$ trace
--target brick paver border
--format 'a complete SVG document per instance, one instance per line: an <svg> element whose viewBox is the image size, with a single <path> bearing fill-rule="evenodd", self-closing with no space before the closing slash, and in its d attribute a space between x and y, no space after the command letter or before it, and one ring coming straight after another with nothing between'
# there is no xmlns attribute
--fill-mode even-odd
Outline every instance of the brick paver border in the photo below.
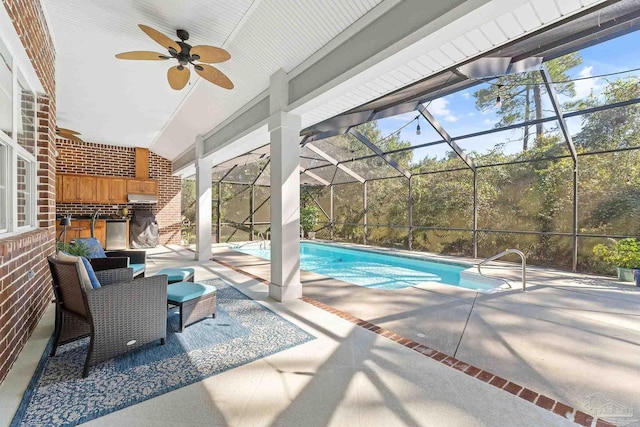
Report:
<svg viewBox="0 0 640 427"><path fill-rule="evenodd" d="M302 296L303 301L346 320L358 326L396 342L420 354L466 374L481 381L505 391L565 418L585 427L615 427L615 425L605 420L596 418L588 414L567 405L482 369L468 364L451 356L428 347L403 336L325 304L312 298ZM210 259L219 264L250 277L259 282L268 285L270 281L255 275L216 258Z"/></svg>

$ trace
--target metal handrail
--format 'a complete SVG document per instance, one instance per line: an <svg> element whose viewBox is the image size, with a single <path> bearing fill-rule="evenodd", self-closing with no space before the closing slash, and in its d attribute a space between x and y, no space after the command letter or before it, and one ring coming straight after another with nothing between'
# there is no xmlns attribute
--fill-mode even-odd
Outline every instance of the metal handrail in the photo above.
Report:
<svg viewBox="0 0 640 427"><path fill-rule="evenodd" d="M526 289L526 255L521 251L517 249L506 249L506 250L484 260L477 265L478 270L479 274L488 277L490 277L483 274L480 267L484 264L502 257L507 254L514 253L518 254L521 258L522 264L521 262L522 270L522 290L525 291Z"/></svg>
<svg viewBox="0 0 640 427"><path fill-rule="evenodd" d="M270 231L265 231L267 232L258 232L258 237L260 241L259 248L262 249L267 249L269 248L270 236Z"/></svg>

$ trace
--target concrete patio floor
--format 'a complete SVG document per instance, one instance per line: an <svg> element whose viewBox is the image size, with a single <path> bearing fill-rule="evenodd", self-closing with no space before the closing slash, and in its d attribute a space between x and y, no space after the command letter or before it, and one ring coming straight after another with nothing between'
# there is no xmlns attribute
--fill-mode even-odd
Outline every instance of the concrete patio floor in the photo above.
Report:
<svg viewBox="0 0 640 427"><path fill-rule="evenodd" d="M302 272L304 295L398 334L590 414L603 412L594 402L614 402L634 415L630 417L608 417L621 423L630 420L640 426L640 292L640 288L603 277L583 275L529 266L527 270L527 291L514 290L492 294L485 294L446 285L436 285L398 290L369 289L307 272ZM214 252L214 258L266 279L270 275L268 261L218 246ZM520 285L520 264L498 263L482 269L488 275L508 278L516 290ZM479 262L472 259L454 258L472 263Z"/></svg>
<svg viewBox="0 0 640 427"><path fill-rule="evenodd" d="M227 425L232 426L367 426L424 425L549 426L574 425L569 420L469 375L302 300L278 304L268 298L265 284L215 262L194 262L192 252L176 246L156 248L148 251L148 274L168 266L196 266L196 281L219 276L277 313L315 335L317 339L84 424L99 426ZM395 332L581 410L593 412L586 399L598 392L640 417L640 346L640 323L637 312L640 294L635 288L600 279L531 269L529 292L513 291L489 295L449 287L425 290L376 291L302 272L305 296ZM51 306L4 382L0 386L0 427L9 424L54 327ZM213 257L257 276L269 278L268 262L217 246Z"/></svg>

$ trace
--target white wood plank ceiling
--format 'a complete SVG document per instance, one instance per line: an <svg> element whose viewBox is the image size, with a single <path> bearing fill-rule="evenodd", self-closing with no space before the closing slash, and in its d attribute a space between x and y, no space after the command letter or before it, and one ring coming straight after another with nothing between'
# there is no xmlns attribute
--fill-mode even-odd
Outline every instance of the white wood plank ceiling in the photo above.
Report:
<svg viewBox="0 0 640 427"><path fill-rule="evenodd" d="M194 0L185 1L165 0L42 0L57 52L57 112L59 125L79 131L86 141L118 145L149 147L162 156L172 159L194 142L196 136L210 130L268 88L269 77L280 67L289 72L383 0L360 0L345 2L341 0ZM234 81L235 90L227 91L200 80L192 72L191 85L181 91L173 91L166 82L166 71L174 61L122 61L113 57L116 53L133 50L164 51L136 26L141 23L153 27L175 39L175 30L181 28L190 32L190 43L222 46L231 53L233 59L218 66Z"/></svg>
<svg viewBox="0 0 640 427"><path fill-rule="evenodd" d="M533 0L528 2L514 1L495 1L485 5L486 13L480 11L462 19L455 28L445 28L403 52L399 52L388 64L386 68L367 78L365 82L342 92L339 96L335 96L310 111L303 111L303 127L309 126L351 109L434 74L453 65L502 45L511 40L538 29L586 7L601 3L603 0ZM482 19L492 15L493 19Z"/></svg>

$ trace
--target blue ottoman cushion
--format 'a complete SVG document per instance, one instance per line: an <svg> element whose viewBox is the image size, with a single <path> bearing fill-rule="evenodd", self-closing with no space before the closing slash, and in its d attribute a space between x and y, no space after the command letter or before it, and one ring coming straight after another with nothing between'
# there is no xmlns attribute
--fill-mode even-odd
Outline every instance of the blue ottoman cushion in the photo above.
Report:
<svg viewBox="0 0 640 427"><path fill-rule="evenodd" d="M145 270L145 264L129 264L129 268L132 268L134 276L138 274L140 272Z"/></svg>
<svg viewBox="0 0 640 427"><path fill-rule="evenodd" d="M169 284L167 290L167 299L176 302L181 303L212 293L216 291L216 286L190 282L176 282L178 283Z"/></svg>
<svg viewBox="0 0 640 427"><path fill-rule="evenodd" d="M178 282L183 281L190 276L194 274L194 268L164 268L154 275L168 275L168 282Z"/></svg>

